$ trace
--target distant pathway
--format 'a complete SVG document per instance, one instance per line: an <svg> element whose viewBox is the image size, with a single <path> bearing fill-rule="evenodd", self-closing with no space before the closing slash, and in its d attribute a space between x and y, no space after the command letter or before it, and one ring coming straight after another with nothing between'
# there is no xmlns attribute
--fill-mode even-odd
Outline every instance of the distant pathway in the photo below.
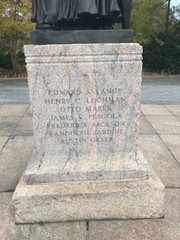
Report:
<svg viewBox="0 0 180 240"><path fill-rule="evenodd" d="M180 104L180 75L178 76L167 77L153 78L145 78L142 83L142 95L141 99L142 103L171 104Z"/></svg>
<svg viewBox="0 0 180 240"><path fill-rule="evenodd" d="M0 83L0 103L29 103L29 96L28 85L26 80L1 80Z"/></svg>
<svg viewBox="0 0 180 240"><path fill-rule="evenodd" d="M180 104L180 76L174 76L170 77L163 77L155 78L149 77L144 79L142 83L142 95L141 99L142 103L163 104ZM29 103L28 85L26 80L0 80L0 103Z"/></svg>

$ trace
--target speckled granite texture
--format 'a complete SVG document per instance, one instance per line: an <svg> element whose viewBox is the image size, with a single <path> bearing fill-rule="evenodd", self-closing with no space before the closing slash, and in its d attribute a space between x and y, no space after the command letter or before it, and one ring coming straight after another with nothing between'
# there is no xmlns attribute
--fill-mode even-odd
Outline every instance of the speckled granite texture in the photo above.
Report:
<svg viewBox="0 0 180 240"><path fill-rule="evenodd" d="M139 179L147 177L147 163L138 151L139 123L139 105L140 91L142 76L142 47L138 44L74 44L70 45L53 45L39 46L37 45L25 46L25 52L27 65L30 96L32 104L34 137L35 141L35 152L33 161L26 172L26 177L30 183L40 183L66 181L106 180L119 179Z"/></svg>
<svg viewBox="0 0 180 240"><path fill-rule="evenodd" d="M34 140L35 149L33 158L15 192L13 198L15 209L16 223L25 223L93 220L100 219L117 219L158 218L164 216L164 186L155 174L150 172L146 161L138 149L140 104L139 104L142 75L142 47L138 44L89 44L85 45L79 44L66 45L26 46L25 51L27 65L30 96L32 105Z"/></svg>
<svg viewBox="0 0 180 240"><path fill-rule="evenodd" d="M22 178L13 196L15 210L16 223L60 222L71 221L117 219L134 219L157 218L163 217L164 213L164 189L163 185L159 179L151 170L148 179L144 180L134 180L124 181L120 180L108 181L91 181L73 182L27 185L24 178Z"/></svg>

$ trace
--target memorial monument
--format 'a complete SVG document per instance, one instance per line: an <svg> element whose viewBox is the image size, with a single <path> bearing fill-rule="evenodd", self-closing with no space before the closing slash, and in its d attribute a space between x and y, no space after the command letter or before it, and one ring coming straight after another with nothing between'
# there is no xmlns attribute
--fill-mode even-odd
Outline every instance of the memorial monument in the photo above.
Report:
<svg viewBox="0 0 180 240"><path fill-rule="evenodd" d="M82 37L85 31L86 43L64 44L56 44L56 37L52 37L52 43L55 39L55 44L36 44L25 46L25 53L27 66L28 78L33 117L34 142L35 146L33 159L29 164L13 196L16 220L17 223L26 223L72 221L104 219L120 219L153 218L163 217L164 211L164 187L159 179L149 167L138 147L139 132L140 98L142 74L142 47L138 44L123 42L117 43L119 31L109 29L109 25L100 23L103 6L116 6L112 12L109 7L105 9L110 14L104 15L105 23L118 20L125 26L128 21L125 17L123 3L129 3L131 7L131 1L116 0L80 1L52 1L58 7L54 8L52 4L46 6L47 1L40 0L33 3L38 3L33 9L33 19L37 21L37 29L42 28L43 36L55 32L67 35L66 31L70 34L77 30ZM81 7L84 14L93 19L95 14L98 28L104 26L106 30L92 29L65 30L60 31L59 26L69 29L73 20L76 26L81 26L79 14ZM68 16L72 14L74 18L67 17L62 20L56 16L55 21L51 23L55 12L64 11L65 7L64 2L68 5ZM88 31L92 31L100 37L99 43L87 42ZM37 17L44 14L47 6L52 15L49 22ZM112 32L107 41L99 35ZM87 26L92 26L88 21ZM45 31L47 27L52 29Z"/></svg>

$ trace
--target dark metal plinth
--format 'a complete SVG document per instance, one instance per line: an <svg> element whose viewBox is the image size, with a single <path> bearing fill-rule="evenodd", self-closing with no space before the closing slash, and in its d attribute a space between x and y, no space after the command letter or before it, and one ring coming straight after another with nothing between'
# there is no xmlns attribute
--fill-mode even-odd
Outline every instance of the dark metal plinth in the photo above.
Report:
<svg viewBox="0 0 180 240"><path fill-rule="evenodd" d="M76 44L80 43L84 44L89 43L131 43L134 35L134 31L131 29L127 29L123 30L80 30L64 31L42 30L37 30L31 31L31 43L34 44L40 45L53 44Z"/></svg>

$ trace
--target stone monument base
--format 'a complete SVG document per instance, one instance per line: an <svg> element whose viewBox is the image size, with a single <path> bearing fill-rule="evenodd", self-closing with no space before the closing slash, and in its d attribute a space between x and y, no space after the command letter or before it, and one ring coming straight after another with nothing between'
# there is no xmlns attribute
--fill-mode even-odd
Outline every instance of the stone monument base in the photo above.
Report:
<svg viewBox="0 0 180 240"><path fill-rule="evenodd" d="M52 183L46 184L27 185L24 178L22 178L14 194L13 199L15 207L15 211L16 223L28 223L51 222L76 221L86 220L129 219L160 218L164 216L164 186L156 175L151 171L148 178L143 180L129 180L99 181L73 182Z"/></svg>
<svg viewBox="0 0 180 240"><path fill-rule="evenodd" d="M73 44L33 45L25 46L25 52L33 117L34 141L35 145L33 158L16 190L13 198L15 207L16 223L23 223L54 222L115 219L132 219L155 218L163 217L164 201L164 186L155 174L150 172L147 161L139 155L138 141L139 137L140 93L142 74L142 48L139 44L127 43L109 43L97 44Z"/></svg>

